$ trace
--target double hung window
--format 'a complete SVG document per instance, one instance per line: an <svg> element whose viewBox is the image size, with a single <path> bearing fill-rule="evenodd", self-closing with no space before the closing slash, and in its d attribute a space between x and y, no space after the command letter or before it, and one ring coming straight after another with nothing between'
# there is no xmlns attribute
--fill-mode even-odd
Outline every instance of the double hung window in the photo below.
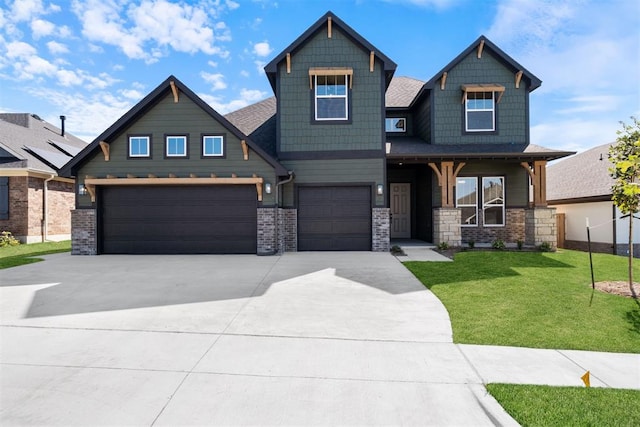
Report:
<svg viewBox="0 0 640 427"><path fill-rule="evenodd" d="M343 75L314 75L315 99L315 120L348 120L348 74Z"/></svg>
<svg viewBox="0 0 640 427"><path fill-rule="evenodd" d="M458 177L456 181L456 207L460 209L461 213L461 226L466 227L478 226L478 220L479 210L481 207L482 219L482 225L488 227L505 226L505 198L504 177L483 177L480 179L477 177ZM478 186L479 181L482 186L479 192Z"/></svg>
<svg viewBox="0 0 640 427"><path fill-rule="evenodd" d="M483 189L483 222L485 226L505 226L505 220L504 183L504 177L482 177Z"/></svg>
<svg viewBox="0 0 640 427"><path fill-rule="evenodd" d="M456 205L461 211L461 226L476 226L477 224L478 201L477 182L478 181L476 177L458 177L456 183Z"/></svg>
<svg viewBox="0 0 640 427"><path fill-rule="evenodd" d="M468 92L465 105L466 121L466 132L495 131L495 92Z"/></svg>

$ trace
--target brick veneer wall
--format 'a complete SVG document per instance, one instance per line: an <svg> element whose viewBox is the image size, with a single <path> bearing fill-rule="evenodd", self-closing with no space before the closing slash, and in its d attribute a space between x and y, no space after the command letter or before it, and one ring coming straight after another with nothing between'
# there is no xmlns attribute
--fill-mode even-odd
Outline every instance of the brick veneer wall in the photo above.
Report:
<svg viewBox="0 0 640 427"><path fill-rule="evenodd" d="M297 252L297 209L278 209L278 253L287 252Z"/></svg>
<svg viewBox="0 0 640 427"><path fill-rule="evenodd" d="M472 240L477 243L490 243L497 239L501 240L508 243L514 243L520 240L525 242L525 209L521 208L508 208L505 215L506 219L505 226L499 227L484 227L482 223L483 219L482 212L479 210L478 219L479 223L477 227L461 227L462 239L463 242L468 242Z"/></svg>
<svg viewBox="0 0 640 427"><path fill-rule="evenodd" d="M9 218L6 220L0 220L0 231L9 231L17 238L23 239L28 233L28 183L28 177L9 177L8 183L9 191Z"/></svg>
<svg viewBox="0 0 640 427"><path fill-rule="evenodd" d="M76 209L71 212L72 234L71 232L72 248L72 255L96 255L97 251L96 220L96 209Z"/></svg>
<svg viewBox="0 0 640 427"><path fill-rule="evenodd" d="M48 182L48 192L47 196L48 200L48 236L61 235L68 236L71 232L71 212L74 208L75 200L75 188L73 183L54 181Z"/></svg>
<svg viewBox="0 0 640 427"><path fill-rule="evenodd" d="M554 252L557 248L557 228L555 212L556 208L547 208L538 207L525 210L525 244L538 246L545 242L549 244Z"/></svg>
<svg viewBox="0 0 640 427"><path fill-rule="evenodd" d="M434 244L437 245L444 242L451 246L461 246L461 229L460 225L461 221L461 211L456 208L437 208L433 210L434 232Z"/></svg>
<svg viewBox="0 0 640 427"><path fill-rule="evenodd" d="M377 252L388 252L390 249L390 208L372 208L372 251Z"/></svg>
<svg viewBox="0 0 640 427"><path fill-rule="evenodd" d="M277 212L276 208L257 208L257 255L270 255L277 252L276 227L276 216Z"/></svg>

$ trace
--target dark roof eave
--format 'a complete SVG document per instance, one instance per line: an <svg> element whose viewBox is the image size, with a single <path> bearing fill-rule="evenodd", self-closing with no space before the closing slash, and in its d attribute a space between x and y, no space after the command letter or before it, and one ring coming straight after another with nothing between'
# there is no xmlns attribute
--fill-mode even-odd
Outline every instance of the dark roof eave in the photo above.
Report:
<svg viewBox="0 0 640 427"><path fill-rule="evenodd" d="M607 201L612 201L612 193L607 195L599 195L578 197L574 198L554 199L547 199L549 205L575 204L583 203L587 203Z"/></svg>
<svg viewBox="0 0 640 427"><path fill-rule="evenodd" d="M562 158L576 153L574 152L548 152L544 153L428 153L390 153L386 155L388 160L404 160L408 161L413 160L491 160L545 160L550 161Z"/></svg>

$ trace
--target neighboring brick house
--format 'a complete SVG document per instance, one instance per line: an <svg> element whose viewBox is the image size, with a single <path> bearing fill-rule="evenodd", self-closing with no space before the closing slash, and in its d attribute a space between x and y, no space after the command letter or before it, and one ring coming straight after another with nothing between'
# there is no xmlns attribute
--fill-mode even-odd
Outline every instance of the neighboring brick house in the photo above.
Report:
<svg viewBox="0 0 640 427"><path fill-rule="evenodd" d="M172 75L68 164L62 173L76 178L86 194L78 196L74 219L73 253L270 253L301 250L388 250L391 238L413 238L459 246L463 241L490 242L494 239L556 245L554 210L545 205L545 162L571 154L529 145L529 93L540 86L541 81L482 36L428 82L394 76L396 64L329 11L264 67L275 96L222 117ZM534 198L529 199L530 179Z"/></svg>
<svg viewBox="0 0 640 427"><path fill-rule="evenodd" d="M75 208L74 179L58 176L58 170L76 154L88 145L85 142L32 114L22 113L0 113L0 231L8 231L24 243L42 242L48 240L69 240L71 233L71 210Z"/></svg>
<svg viewBox="0 0 640 427"><path fill-rule="evenodd" d="M588 217L590 229L592 251L597 252L624 255L628 254L628 235L629 219L624 217L612 202L612 188L614 180L609 173L609 169L612 165L607 157L613 142L595 147L548 166L547 170L548 194L549 205L555 207L561 221L558 238L559 243L563 248L587 251L588 247L586 226ZM640 257L640 220L636 219L633 224L634 232L634 256Z"/></svg>

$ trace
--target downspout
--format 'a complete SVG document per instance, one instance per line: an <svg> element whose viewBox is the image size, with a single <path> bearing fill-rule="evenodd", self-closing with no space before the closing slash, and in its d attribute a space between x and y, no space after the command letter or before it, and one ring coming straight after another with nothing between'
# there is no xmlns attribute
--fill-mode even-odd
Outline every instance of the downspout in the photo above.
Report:
<svg viewBox="0 0 640 427"><path fill-rule="evenodd" d="M48 182L54 179L56 175L50 175L49 178L45 179L43 183L43 209L42 232L42 242L46 242L48 235L48 200L47 196L48 190Z"/></svg>
<svg viewBox="0 0 640 427"><path fill-rule="evenodd" d="M289 177L286 179L277 183L276 182L275 191L276 208L275 223L276 250L275 253L279 253L279 226L278 228L279 220L280 198L279 186L289 183L294 179L295 175L293 171L287 171Z"/></svg>

